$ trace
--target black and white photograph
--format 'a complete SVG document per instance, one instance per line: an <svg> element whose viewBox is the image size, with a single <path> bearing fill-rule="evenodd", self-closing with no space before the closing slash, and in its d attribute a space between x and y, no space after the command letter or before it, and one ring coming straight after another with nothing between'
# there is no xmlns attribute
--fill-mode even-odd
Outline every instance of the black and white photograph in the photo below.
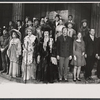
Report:
<svg viewBox="0 0 100 100"><path fill-rule="evenodd" d="M5 92L7 88L7 93L4 95L1 94L0 96L4 98L8 94L11 98L11 96L15 97L17 96L13 96L14 92L20 97L27 97L28 93L30 96L28 97L34 97L38 98L38 96L42 97L47 96L47 92L49 91L48 96L59 97L71 97L75 93L73 97L77 96L81 97L80 92L84 95L86 92L88 98L88 90L91 90L90 94L93 98L94 92L97 96L96 97L100 96L96 93L100 88L100 2L42 2L0 2L0 79L1 91ZM24 91L21 95L20 93L20 89ZM67 89L68 95L65 92ZM41 93L37 94L39 90ZM15 89L12 93L11 91ZM54 92L49 92L52 90ZM93 94L92 96L91 91ZM32 94L33 91L33 96Z"/></svg>

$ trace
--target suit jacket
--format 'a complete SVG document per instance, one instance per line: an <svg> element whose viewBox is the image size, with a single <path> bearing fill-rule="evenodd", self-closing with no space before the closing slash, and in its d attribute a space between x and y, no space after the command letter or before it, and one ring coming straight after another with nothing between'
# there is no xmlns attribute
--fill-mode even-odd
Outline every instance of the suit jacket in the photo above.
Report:
<svg viewBox="0 0 100 100"><path fill-rule="evenodd" d="M96 45L97 41L97 38L95 37L93 42L90 36L91 35L86 35L88 36L85 38L86 51L87 56L91 56L96 54L96 49L97 43Z"/></svg>
<svg viewBox="0 0 100 100"><path fill-rule="evenodd" d="M57 42L57 55L59 55L61 57L70 57L68 56L72 55L73 48L72 45L72 39L68 36L66 37L66 41L64 41L64 36L62 35L58 37Z"/></svg>
<svg viewBox="0 0 100 100"><path fill-rule="evenodd" d="M96 51L96 55L97 53L100 57L100 36L97 40Z"/></svg>
<svg viewBox="0 0 100 100"><path fill-rule="evenodd" d="M56 27L56 21L54 21L53 24L54 27ZM58 26L59 25L59 21L57 25Z"/></svg>

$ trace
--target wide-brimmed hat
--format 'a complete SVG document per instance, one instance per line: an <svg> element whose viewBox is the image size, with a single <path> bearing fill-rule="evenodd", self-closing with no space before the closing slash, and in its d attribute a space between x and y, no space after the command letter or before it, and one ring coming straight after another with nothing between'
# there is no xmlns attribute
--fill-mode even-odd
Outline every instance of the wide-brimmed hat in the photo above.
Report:
<svg viewBox="0 0 100 100"><path fill-rule="evenodd" d="M87 21L88 20L84 19L80 22L82 23L87 22Z"/></svg>
<svg viewBox="0 0 100 100"><path fill-rule="evenodd" d="M10 36L12 36L12 32L15 32L19 37L19 39L21 39L21 35L20 31L16 29L13 29L9 31Z"/></svg>

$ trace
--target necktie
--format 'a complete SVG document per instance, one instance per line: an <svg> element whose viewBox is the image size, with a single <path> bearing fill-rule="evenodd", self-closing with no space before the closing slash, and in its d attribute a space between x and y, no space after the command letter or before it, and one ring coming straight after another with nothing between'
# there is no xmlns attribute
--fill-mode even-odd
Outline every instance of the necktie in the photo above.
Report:
<svg viewBox="0 0 100 100"><path fill-rule="evenodd" d="M64 36L64 41L66 41L66 36Z"/></svg>

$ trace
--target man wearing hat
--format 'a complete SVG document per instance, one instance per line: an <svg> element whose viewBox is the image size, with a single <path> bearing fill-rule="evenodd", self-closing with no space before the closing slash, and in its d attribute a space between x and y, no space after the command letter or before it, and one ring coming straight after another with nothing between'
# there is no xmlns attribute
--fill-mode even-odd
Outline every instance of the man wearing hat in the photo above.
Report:
<svg viewBox="0 0 100 100"><path fill-rule="evenodd" d="M9 43L9 35L7 31L7 29L4 25L3 30L3 34L0 38L0 49L1 53L2 65L3 71L2 69L1 73L6 72L8 71L8 67L9 65L8 64L7 51Z"/></svg>

